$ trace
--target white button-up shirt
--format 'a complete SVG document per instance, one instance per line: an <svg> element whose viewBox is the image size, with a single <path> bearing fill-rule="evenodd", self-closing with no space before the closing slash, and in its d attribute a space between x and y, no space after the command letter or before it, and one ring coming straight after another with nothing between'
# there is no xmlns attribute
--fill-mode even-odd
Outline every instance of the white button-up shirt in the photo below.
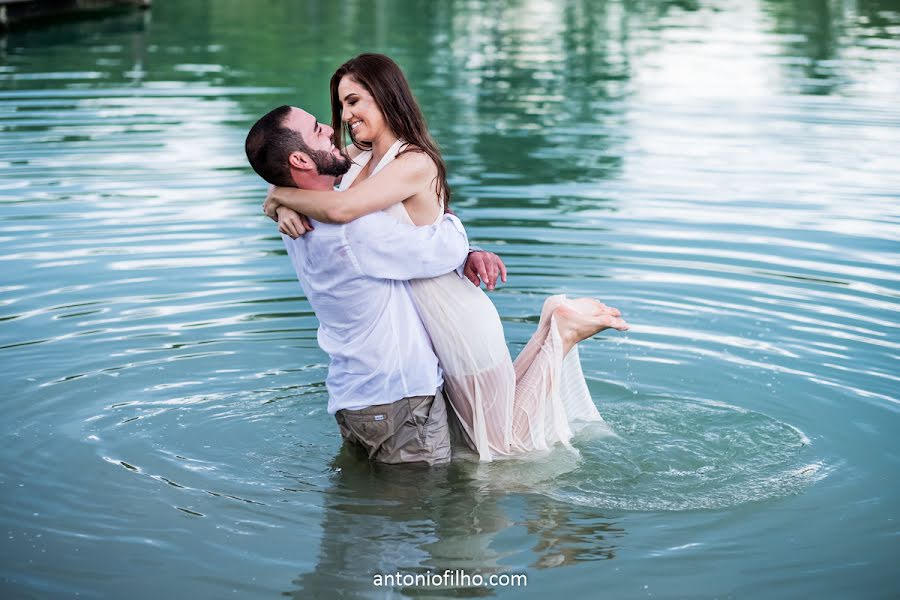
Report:
<svg viewBox="0 0 900 600"><path fill-rule="evenodd" d="M433 225L420 227L401 223L385 213L379 212L364 216L344 225L329 224L313 221L314 229L295 240L286 235L282 237L302 287L319 321L318 344L331 358L326 384L329 395L328 412L332 414L341 409L358 409L377 404L389 403L408 396L432 395L442 383L442 375L429 339L413 302L407 280L438 276L456 269L460 271L468 252L468 239L461 222L453 215L446 215Z"/></svg>

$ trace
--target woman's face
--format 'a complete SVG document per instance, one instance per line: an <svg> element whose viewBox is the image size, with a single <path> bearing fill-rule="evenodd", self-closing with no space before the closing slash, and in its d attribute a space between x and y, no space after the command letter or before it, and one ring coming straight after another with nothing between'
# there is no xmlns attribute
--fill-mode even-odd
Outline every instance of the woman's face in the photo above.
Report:
<svg viewBox="0 0 900 600"><path fill-rule="evenodd" d="M338 93L342 108L342 120L347 123L352 133L353 139L360 142L372 143L381 135L389 131L381 111L370 93L349 74L341 79L338 86Z"/></svg>

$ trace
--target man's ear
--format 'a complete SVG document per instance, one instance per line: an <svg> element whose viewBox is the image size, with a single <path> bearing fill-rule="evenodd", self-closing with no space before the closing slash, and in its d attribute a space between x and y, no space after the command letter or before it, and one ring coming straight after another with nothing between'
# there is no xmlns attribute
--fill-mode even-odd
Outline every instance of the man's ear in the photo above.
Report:
<svg viewBox="0 0 900 600"><path fill-rule="evenodd" d="M315 165L309 156L309 155L303 152L296 151L291 153L289 156L289 163L291 167L301 170L307 170L316 169Z"/></svg>

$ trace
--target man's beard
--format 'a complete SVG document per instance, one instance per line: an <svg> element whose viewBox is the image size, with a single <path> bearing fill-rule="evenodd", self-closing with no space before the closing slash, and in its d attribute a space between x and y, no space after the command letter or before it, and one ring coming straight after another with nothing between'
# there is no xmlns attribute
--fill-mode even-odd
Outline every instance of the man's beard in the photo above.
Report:
<svg viewBox="0 0 900 600"><path fill-rule="evenodd" d="M349 169L352 163L351 159L342 153L341 158L335 157L333 153L328 151L311 150L310 155L320 175L326 175L334 177L338 177L344 175Z"/></svg>

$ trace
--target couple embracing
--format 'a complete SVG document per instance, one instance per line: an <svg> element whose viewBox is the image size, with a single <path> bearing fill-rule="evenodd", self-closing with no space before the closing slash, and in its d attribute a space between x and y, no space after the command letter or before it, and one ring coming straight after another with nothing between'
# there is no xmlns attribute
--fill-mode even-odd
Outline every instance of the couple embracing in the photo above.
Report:
<svg viewBox="0 0 900 600"><path fill-rule="evenodd" d="M339 67L330 82L332 117L330 127L298 107L282 106L262 117L247 135L246 150L251 166L272 186L263 208L278 224L290 258L319 323L318 344L331 358L327 376L328 412L336 417L343 439L364 449L371 460L387 463L443 463L451 460L450 426L458 427L463 441L484 461L547 449L557 443L569 446L575 421L603 421L589 394L578 356L577 343L607 328L628 329L617 310L590 298L572 299L559 295L545 299L537 330L513 362L508 351L499 315L480 284L492 289L499 274L505 281L505 267L497 255L471 248L464 227L449 208L450 193L444 163L401 69L387 56L363 53ZM345 135L352 143L344 149Z"/></svg>

